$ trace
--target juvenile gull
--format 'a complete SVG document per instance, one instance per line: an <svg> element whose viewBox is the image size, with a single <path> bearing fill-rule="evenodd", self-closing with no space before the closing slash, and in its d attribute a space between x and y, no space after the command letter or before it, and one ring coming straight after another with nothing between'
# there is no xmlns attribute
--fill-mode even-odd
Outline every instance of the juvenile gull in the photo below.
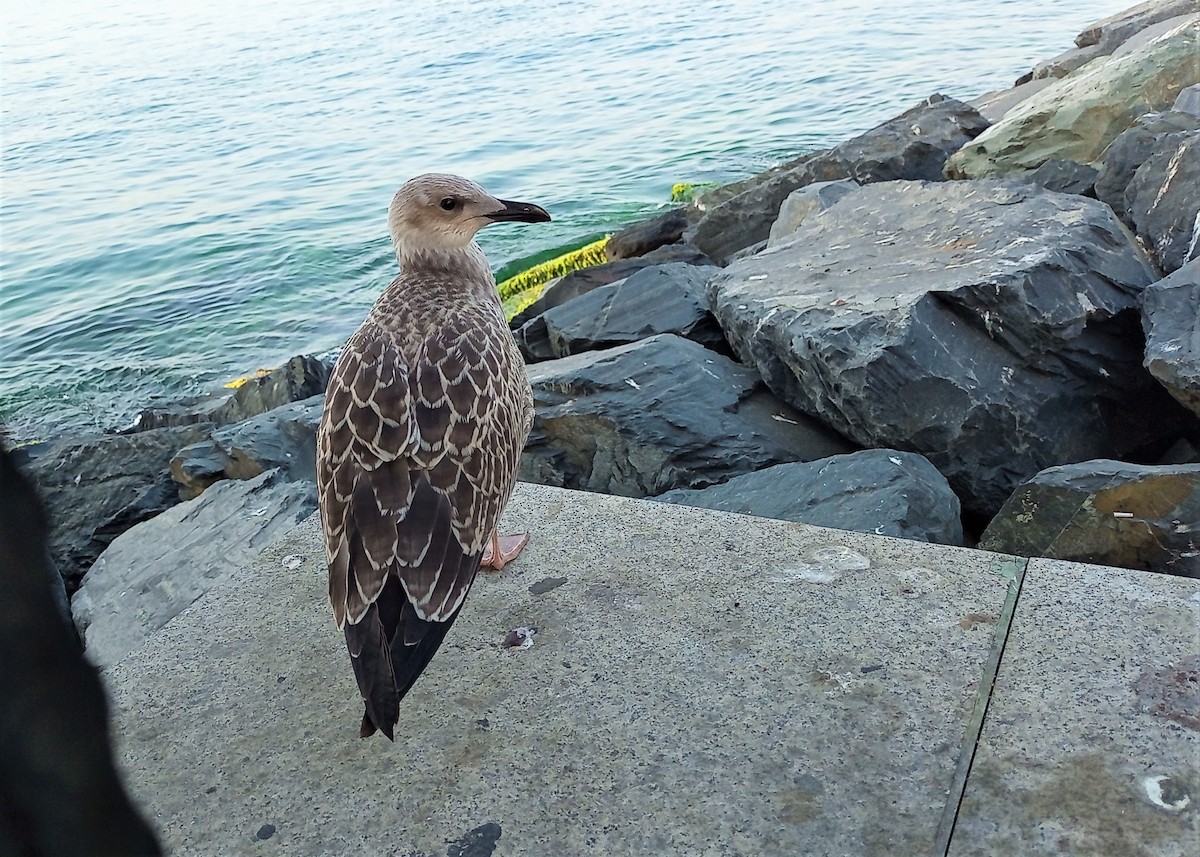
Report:
<svg viewBox="0 0 1200 857"><path fill-rule="evenodd" d="M496 199L474 183L456 176L427 174L404 183L391 202L387 219L401 270L349 340L331 374L317 441L318 494L329 569L329 593L336 623L343 630L365 709L359 735L365 738L379 730L392 740L401 701L433 656L457 616L481 563L499 569L519 553L528 535L499 537L495 529L515 483L520 456L533 419L532 396L521 356L507 327L491 271L474 235L490 222L549 222L549 214L537 205Z"/></svg>

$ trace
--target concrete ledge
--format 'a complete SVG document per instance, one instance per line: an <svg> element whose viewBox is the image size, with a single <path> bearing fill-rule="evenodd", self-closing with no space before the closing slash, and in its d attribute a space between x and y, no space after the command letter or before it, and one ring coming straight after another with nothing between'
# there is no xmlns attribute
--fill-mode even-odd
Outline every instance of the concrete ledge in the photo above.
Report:
<svg viewBox="0 0 1200 857"><path fill-rule="evenodd" d="M119 742L130 787L175 854L529 855L896 855L945 853L991 689L1025 561L987 553L674 506L522 484L507 515L507 528L530 528L534 540L521 559L497 576L481 576L445 646L403 705L396 743L355 737L361 709L341 637L331 624L315 518L285 536L253 565L214 589L105 674L114 697ZM539 629L529 650L501 648L506 632L520 625ZM1157 847L1195 823L1194 802L1188 824L1145 846L1145 854L1177 854ZM1166 578L1165 589L1191 596L1196 582ZM1200 649L1173 624L1168 635L1176 648ZM1051 589L1064 562L1037 565ZM1197 733L1186 732L1173 752L1195 752ZM1083 622L1061 633L1089 639ZM1120 730L1121 721L1102 720L1099 730ZM1058 711L1063 701L1049 696L1044 710Z"/></svg>

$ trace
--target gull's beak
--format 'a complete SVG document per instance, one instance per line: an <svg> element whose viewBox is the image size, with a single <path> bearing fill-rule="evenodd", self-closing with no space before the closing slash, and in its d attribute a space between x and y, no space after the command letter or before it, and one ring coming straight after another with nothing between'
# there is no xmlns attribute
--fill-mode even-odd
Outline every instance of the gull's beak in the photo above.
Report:
<svg viewBox="0 0 1200 857"><path fill-rule="evenodd" d="M504 200L497 200L504 206L497 211L486 214L486 218L493 222L525 222L529 223L548 222L552 219L544 209L536 204Z"/></svg>

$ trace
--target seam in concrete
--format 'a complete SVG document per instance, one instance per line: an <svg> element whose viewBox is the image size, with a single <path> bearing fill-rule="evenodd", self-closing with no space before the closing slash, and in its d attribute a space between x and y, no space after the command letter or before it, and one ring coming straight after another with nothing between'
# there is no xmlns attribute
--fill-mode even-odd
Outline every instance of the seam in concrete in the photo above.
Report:
<svg viewBox="0 0 1200 857"><path fill-rule="evenodd" d="M937 857L947 857L958 816L965 793L966 784L980 740L1001 662L1013 622L1029 559L1017 560L996 560L997 573L1009 579L1008 590L997 625L996 637L983 671L973 711L967 723L960 756L938 827L933 854Z"/></svg>

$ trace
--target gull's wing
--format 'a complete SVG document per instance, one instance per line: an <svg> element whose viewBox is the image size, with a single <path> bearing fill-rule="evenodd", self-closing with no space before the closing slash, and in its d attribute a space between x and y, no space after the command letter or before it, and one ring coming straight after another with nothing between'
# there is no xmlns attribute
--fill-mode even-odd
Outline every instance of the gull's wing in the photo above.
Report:
<svg viewBox="0 0 1200 857"><path fill-rule="evenodd" d="M512 490L527 429L527 381L501 338L509 333L466 316L455 319L419 344L411 361L405 359L403 343L369 320L349 341L331 375L318 440L318 488L329 566L329 591L336 621L343 629L367 712L362 726L366 735L378 728L391 738L400 700L430 661L459 611L480 564L485 545Z"/></svg>

